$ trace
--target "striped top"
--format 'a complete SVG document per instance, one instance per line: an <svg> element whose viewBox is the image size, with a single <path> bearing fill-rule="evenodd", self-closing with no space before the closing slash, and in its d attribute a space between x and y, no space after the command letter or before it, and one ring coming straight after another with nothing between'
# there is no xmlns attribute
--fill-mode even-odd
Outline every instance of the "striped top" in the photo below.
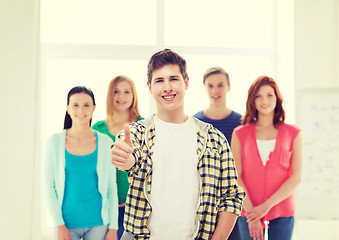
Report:
<svg viewBox="0 0 339 240"><path fill-rule="evenodd" d="M233 110L230 115L223 119L220 119L216 120L208 118L202 111L198 112L193 116L204 122L212 124L212 125L224 134L228 141L230 146L233 130L233 129L241 124L241 115Z"/></svg>

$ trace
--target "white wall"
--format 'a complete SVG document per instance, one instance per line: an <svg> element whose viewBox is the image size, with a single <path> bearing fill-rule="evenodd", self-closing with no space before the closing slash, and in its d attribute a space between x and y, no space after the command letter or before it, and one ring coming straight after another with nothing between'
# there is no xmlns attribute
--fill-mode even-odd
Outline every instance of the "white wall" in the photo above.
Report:
<svg viewBox="0 0 339 240"><path fill-rule="evenodd" d="M14 239L12 240L30 239L31 231L33 195L33 181L36 150L35 140L36 132L37 89L38 23L38 0L12 0L10 1L0 1L0 91L1 113L0 121L1 131L1 167L0 182L1 188L0 211L1 215L0 220L0 239Z"/></svg>
<svg viewBox="0 0 339 240"><path fill-rule="evenodd" d="M297 89L302 89L311 88L315 89L320 88L330 88L339 87L339 16L339 0L295 0L296 4L296 23L295 27L296 31L295 47L296 61L296 83Z"/></svg>
<svg viewBox="0 0 339 240"><path fill-rule="evenodd" d="M339 14L339 0L295 0L295 18L295 59L296 89L296 97L303 92L313 90L316 92L328 89L339 88ZM310 219L297 222L294 236L295 235L303 237L296 239L306 239L310 240L321 239L338 239L338 235L337 230L339 225L338 216L335 217L336 221L332 218L317 221ZM307 202L298 200L298 191L302 192L305 181L302 181L297 190L297 215L306 215L314 210L305 208ZM322 207L321 204L325 205L329 204L330 198L327 202L324 195L319 206L313 206L316 208ZM308 162L304 159L304 178ZM333 131L328 138L334 137L336 133ZM304 117L311 119L315 116L312 115ZM337 173L339 169L333 169ZM316 159L322 161L327 159ZM336 209L338 207L331 205Z"/></svg>

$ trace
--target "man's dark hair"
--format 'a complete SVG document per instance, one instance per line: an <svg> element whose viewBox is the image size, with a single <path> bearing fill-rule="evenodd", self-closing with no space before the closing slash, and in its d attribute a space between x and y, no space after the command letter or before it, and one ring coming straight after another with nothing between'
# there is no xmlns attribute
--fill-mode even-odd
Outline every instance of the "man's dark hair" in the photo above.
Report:
<svg viewBox="0 0 339 240"><path fill-rule="evenodd" d="M178 65L181 73L184 79L188 78L186 62L184 58L183 58L178 54L169 49L165 49L163 50L158 52L153 55L150 59L148 63L148 69L147 73L148 81L151 84L153 72L154 71L166 65Z"/></svg>

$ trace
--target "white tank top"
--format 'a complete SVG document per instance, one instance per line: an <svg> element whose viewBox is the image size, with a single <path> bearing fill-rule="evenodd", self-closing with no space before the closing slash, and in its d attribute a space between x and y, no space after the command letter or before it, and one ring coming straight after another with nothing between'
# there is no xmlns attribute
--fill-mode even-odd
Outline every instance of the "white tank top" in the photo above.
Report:
<svg viewBox="0 0 339 240"><path fill-rule="evenodd" d="M268 160L269 160L269 156L270 154L274 149L276 141L276 139L272 139L274 140L256 140L257 142L258 150L262 161L264 166L265 166Z"/></svg>

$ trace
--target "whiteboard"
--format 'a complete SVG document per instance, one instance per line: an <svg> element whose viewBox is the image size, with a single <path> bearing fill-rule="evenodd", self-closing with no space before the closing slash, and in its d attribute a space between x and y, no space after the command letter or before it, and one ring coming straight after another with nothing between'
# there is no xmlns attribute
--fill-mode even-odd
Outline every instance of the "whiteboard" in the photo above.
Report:
<svg viewBox="0 0 339 240"><path fill-rule="evenodd" d="M297 125L302 129L303 143L303 171L302 182L298 187L296 193L296 204L297 202L296 216L307 218L330 219L339 219L339 89L315 89L313 90L303 90L297 92Z"/></svg>

